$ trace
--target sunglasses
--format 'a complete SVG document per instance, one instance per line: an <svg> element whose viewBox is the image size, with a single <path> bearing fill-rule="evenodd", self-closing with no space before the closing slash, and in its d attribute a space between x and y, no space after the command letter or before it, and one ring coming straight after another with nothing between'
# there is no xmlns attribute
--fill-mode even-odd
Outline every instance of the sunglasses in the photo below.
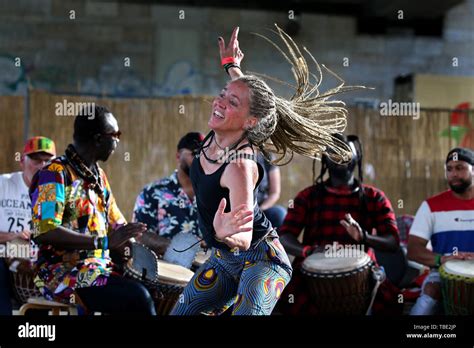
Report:
<svg viewBox="0 0 474 348"><path fill-rule="evenodd" d="M121 131L117 131L117 132L104 133L100 133L101 135L105 135L113 137L117 139L121 139L120 138L122 134Z"/></svg>

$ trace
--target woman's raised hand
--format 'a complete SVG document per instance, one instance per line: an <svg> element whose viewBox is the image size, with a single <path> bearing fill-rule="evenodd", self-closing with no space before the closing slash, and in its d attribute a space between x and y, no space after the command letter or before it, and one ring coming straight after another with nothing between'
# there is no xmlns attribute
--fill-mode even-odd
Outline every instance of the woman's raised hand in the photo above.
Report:
<svg viewBox="0 0 474 348"><path fill-rule="evenodd" d="M241 62L244 57L244 53L240 50L239 45L238 39L239 27L235 27L233 31L229 42L226 48L226 46L223 37L219 37L218 39L220 56L221 60L228 57L233 57L236 64L240 66Z"/></svg>

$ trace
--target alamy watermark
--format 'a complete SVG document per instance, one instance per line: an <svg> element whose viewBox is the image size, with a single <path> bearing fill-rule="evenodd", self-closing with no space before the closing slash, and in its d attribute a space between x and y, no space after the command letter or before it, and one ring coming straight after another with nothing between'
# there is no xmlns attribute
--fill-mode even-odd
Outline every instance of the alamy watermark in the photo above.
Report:
<svg viewBox="0 0 474 348"><path fill-rule="evenodd" d="M0 244L0 258L12 258L33 259L37 256L38 248L37 246L33 246L29 243L21 244L8 242L5 244Z"/></svg>
<svg viewBox="0 0 474 348"><path fill-rule="evenodd" d="M95 118L95 103L85 102L70 102L65 99L61 102L57 102L55 105L55 112L56 116L84 116L91 120Z"/></svg>
<svg viewBox="0 0 474 348"><path fill-rule="evenodd" d="M389 98L388 102L384 102L380 103L380 112L381 116L404 116L413 117L413 119L418 120L420 117L420 103L412 102L395 102L390 99Z"/></svg>
<svg viewBox="0 0 474 348"><path fill-rule="evenodd" d="M364 245L360 244L350 244L344 245L334 242L333 241L333 245L329 244L325 245L324 250L324 254L326 258L357 258L365 255Z"/></svg>
<svg viewBox="0 0 474 348"><path fill-rule="evenodd" d="M41 325L35 324L31 324L27 322L18 326L18 338L45 338L49 341L55 341L56 335L56 326L53 324L47 324Z"/></svg>

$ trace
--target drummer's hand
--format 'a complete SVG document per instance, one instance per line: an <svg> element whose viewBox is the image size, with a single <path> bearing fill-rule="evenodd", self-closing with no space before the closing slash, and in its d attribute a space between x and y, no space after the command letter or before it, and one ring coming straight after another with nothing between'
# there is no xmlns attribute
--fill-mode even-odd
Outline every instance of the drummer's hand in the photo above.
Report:
<svg viewBox="0 0 474 348"><path fill-rule="evenodd" d="M145 232L147 228L146 224L140 223L129 223L124 225L113 231L109 235L109 249L117 249L123 244L131 238L139 238Z"/></svg>
<svg viewBox="0 0 474 348"><path fill-rule="evenodd" d="M362 229L358 223L354 220L350 214L346 214L344 220L340 220L340 224L344 227L348 233L355 241L360 242L362 241L362 233L363 233Z"/></svg>
<svg viewBox="0 0 474 348"><path fill-rule="evenodd" d="M470 260L474 259L474 252L459 252L459 256L460 255L464 257L464 260Z"/></svg>
<svg viewBox="0 0 474 348"><path fill-rule="evenodd" d="M326 251L326 247L321 245L312 245L310 249L306 252L306 257L307 257L313 254L318 253L324 253ZM336 243L338 242L333 242Z"/></svg>
<svg viewBox="0 0 474 348"><path fill-rule="evenodd" d="M249 223L253 221L253 211L247 209L247 204L242 204L235 209L229 212L230 213L225 213L226 201L224 197L220 203L214 218L213 225L214 229L216 233L216 237L221 240L225 239L225 238L240 232L251 232L253 229L253 225Z"/></svg>
<svg viewBox="0 0 474 348"><path fill-rule="evenodd" d="M459 253L456 255L443 255L441 258L441 264L443 264L448 261L453 260L464 260L466 259L466 255L463 255L466 253Z"/></svg>
<svg viewBox="0 0 474 348"><path fill-rule="evenodd" d="M21 239L29 241L31 236L31 232L27 230L25 230L17 234L17 239Z"/></svg>

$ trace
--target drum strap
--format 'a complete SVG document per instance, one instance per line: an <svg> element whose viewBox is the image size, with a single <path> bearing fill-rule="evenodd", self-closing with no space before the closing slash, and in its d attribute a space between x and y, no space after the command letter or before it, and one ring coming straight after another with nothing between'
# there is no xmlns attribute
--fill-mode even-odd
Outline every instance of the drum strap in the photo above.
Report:
<svg viewBox="0 0 474 348"><path fill-rule="evenodd" d="M199 243L200 243L205 239L199 239L199 240L186 248L182 250L178 250L174 248L173 247L173 251L180 253L184 252L190 249Z"/></svg>
<svg viewBox="0 0 474 348"><path fill-rule="evenodd" d="M381 284L385 281L386 277L385 271L384 271L383 267L374 266L373 268L372 266L373 276L376 281L376 283L372 291L370 304L369 305L367 310L366 315L370 315L371 310L378 290Z"/></svg>

